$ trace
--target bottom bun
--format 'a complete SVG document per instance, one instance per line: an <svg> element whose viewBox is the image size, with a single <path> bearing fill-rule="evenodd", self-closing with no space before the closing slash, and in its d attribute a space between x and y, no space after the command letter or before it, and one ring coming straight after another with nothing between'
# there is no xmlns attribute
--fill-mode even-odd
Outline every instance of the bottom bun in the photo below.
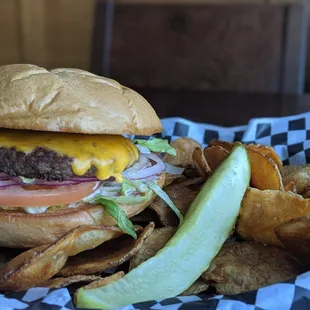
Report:
<svg viewBox="0 0 310 310"><path fill-rule="evenodd" d="M97 205L86 204L75 208L60 209L54 212L47 212L39 214L27 214L23 212L13 211L0 211L0 247L23 248L30 248L55 242L57 240L68 231L79 226L86 225L104 225L109 226L116 225L114 220L102 207ZM150 203L155 198L154 194L150 200L142 203L131 205L119 205L125 211L126 215L130 218L142 212ZM156 183L161 187L164 185L165 177L165 173L162 173Z"/></svg>

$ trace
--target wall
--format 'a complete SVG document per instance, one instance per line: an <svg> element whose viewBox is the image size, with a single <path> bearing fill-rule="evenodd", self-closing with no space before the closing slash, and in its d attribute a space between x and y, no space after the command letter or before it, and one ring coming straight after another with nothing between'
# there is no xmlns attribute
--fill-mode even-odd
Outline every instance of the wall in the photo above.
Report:
<svg viewBox="0 0 310 310"><path fill-rule="evenodd" d="M76 67L84 69L90 69L90 61L93 27L94 5L97 0L0 0L0 40L2 48L0 50L0 65L11 63L33 63L44 66L48 68L64 66L69 67ZM289 1L283 0L190 0L116 0L121 3L183 3L235 3L239 2L258 3L283 3ZM308 79L310 82L310 70L307 70ZM306 5L310 4L310 0L305 0ZM308 63L310 63L310 53L308 53ZM290 2L302 2L297 0Z"/></svg>
<svg viewBox="0 0 310 310"><path fill-rule="evenodd" d="M57 66L71 66L88 69L90 65L91 44L92 32L92 20L95 0L0 0L0 40L1 44L0 55L0 64L17 63L33 63L51 68Z"/></svg>
<svg viewBox="0 0 310 310"><path fill-rule="evenodd" d="M309 2L306 0L305 1L299 0L115 0L119 3L126 3L135 4L144 3L144 4L148 3L152 4L153 3L163 3L186 4L191 3L189 4L198 3L204 4L207 3L217 3L215 4L224 3L265 3L269 4L276 3L294 3L299 2L297 3L304 2Z"/></svg>

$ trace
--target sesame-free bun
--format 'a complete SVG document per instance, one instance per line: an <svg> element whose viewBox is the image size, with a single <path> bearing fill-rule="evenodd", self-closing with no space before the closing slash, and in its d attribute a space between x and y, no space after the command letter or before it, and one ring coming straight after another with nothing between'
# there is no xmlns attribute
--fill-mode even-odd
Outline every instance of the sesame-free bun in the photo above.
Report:
<svg viewBox="0 0 310 310"><path fill-rule="evenodd" d="M0 66L0 128L78 133L95 134L124 134L151 135L162 131L160 120L154 110L146 100L136 92L111 79L95 75L84 70L65 68L60 68L49 71L39 66L24 64Z"/></svg>
<svg viewBox="0 0 310 310"><path fill-rule="evenodd" d="M105 211L103 207L98 205L84 204L79 207L73 208L67 208L52 212L47 212L39 214L27 214L23 212L2 210L0 212L0 247L19 248L30 248L42 245L53 243L69 231L79 226L87 226L100 225L113 226L116 224L114 219ZM119 204L126 214L129 219L138 214L148 207L151 202L155 197L154 193L150 200L136 204ZM163 187L165 180L166 174L162 173L157 180L157 185Z"/></svg>

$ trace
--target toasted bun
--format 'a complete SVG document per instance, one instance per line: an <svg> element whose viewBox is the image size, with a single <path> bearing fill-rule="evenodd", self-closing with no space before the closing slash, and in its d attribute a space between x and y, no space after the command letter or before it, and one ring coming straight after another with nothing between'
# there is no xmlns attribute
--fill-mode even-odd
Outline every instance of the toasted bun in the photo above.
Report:
<svg viewBox="0 0 310 310"><path fill-rule="evenodd" d="M15 129L97 134L124 134L151 135L162 131L160 120L154 110L146 100L136 92L111 79L98 76L82 70L61 68L49 71L43 68L34 65L20 64L0 66L0 127Z"/></svg>
<svg viewBox="0 0 310 310"><path fill-rule="evenodd" d="M105 225L109 226L116 225L114 220L101 206L93 205L86 205L76 208L69 208L54 212L38 214L34 215L21 212L12 212L0 211L0 247L25 248L30 248L54 242L70 230L79 226L86 225ZM150 201L133 205L120 205L130 219L132 217L143 211L155 197L154 195ZM164 184L165 180L165 173L162 173L157 183L161 188Z"/></svg>

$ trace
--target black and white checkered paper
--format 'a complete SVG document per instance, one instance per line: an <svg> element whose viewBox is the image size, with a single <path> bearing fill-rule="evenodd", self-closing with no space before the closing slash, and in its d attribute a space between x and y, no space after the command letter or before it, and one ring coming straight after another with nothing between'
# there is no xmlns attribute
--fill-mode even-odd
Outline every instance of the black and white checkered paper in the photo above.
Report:
<svg viewBox="0 0 310 310"><path fill-rule="evenodd" d="M211 139L219 139L229 141L241 141L247 143L256 143L273 146L285 164L297 165L310 163L310 112L294 116L279 118L268 118L252 119L247 125L227 128L212 125L195 123L181 118L170 118L162 120L164 130L162 136L172 141L179 137L189 136L195 139L205 147ZM256 291L231 296L215 295L184 296L158 301L152 301L128 306L122 309L185 309L234 310L278 310L302 310L310 309L310 271L288 281L262 288ZM72 299L67 289L32 288L27 291L0 295L0 310L30 309L35 310L62 310L75 309Z"/></svg>

